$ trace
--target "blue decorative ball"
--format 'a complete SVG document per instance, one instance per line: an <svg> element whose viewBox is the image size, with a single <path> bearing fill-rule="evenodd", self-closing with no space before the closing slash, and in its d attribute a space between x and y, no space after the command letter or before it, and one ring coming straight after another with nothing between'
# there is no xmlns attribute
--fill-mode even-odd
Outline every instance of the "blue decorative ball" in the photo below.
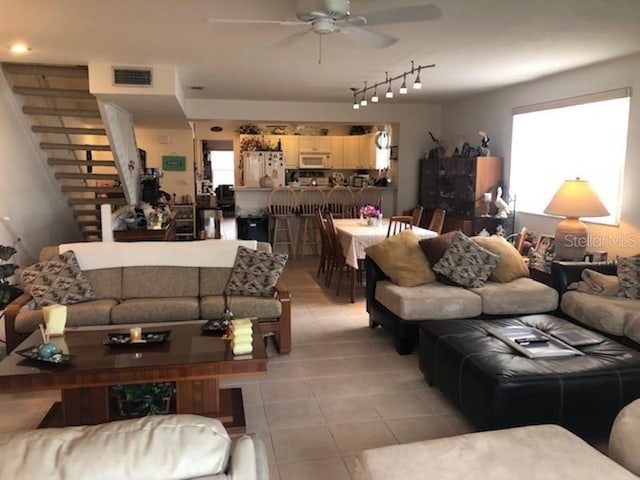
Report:
<svg viewBox="0 0 640 480"><path fill-rule="evenodd" d="M51 357L58 352L58 349L56 345L52 343L45 343L40 346L38 351L40 356L43 358L49 358Z"/></svg>

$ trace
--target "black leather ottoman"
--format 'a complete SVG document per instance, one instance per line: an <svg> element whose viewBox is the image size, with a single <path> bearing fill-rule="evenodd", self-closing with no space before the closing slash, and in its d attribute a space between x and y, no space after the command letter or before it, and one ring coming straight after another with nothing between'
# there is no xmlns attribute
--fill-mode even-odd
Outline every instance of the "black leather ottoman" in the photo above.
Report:
<svg viewBox="0 0 640 480"><path fill-rule="evenodd" d="M484 430L535 424L552 423L561 425L584 437L601 437L608 434L615 416L624 406L640 396L640 352L607 339L599 344L580 348L586 355L540 359L529 359L488 333L487 328L521 324L534 327L549 333L582 329L563 319L549 315L532 315L520 317L486 320L444 320L423 322L420 327L420 368L429 385L438 387L465 415L477 430Z"/></svg>

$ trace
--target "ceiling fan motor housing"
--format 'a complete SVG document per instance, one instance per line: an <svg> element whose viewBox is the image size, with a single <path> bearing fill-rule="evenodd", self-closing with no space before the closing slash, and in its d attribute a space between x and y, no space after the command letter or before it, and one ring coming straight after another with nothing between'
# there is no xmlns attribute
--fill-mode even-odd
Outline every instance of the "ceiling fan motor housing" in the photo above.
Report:
<svg viewBox="0 0 640 480"><path fill-rule="evenodd" d="M323 19L339 20L349 16L350 0L298 0L297 12L296 15L298 19L305 22L316 21Z"/></svg>

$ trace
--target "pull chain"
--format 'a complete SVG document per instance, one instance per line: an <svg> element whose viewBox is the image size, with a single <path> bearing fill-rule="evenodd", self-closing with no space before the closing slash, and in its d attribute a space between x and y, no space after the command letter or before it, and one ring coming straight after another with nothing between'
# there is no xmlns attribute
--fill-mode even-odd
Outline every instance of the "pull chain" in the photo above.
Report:
<svg viewBox="0 0 640 480"><path fill-rule="evenodd" d="M320 34L319 37L319 57L318 62L320 66L322 63L322 36L324 36Z"/></svg>

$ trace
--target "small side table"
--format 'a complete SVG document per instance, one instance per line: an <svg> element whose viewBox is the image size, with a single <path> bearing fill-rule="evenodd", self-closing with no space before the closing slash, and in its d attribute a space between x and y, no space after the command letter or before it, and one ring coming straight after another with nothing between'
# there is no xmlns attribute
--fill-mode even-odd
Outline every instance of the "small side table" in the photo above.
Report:
<svg viewBox="0 0 640 480"><path fill-rule="evenodd" d="M553 288L555 288L553 277L551 273L551 263L529 263L529 273L531 278Z"/></svg>

